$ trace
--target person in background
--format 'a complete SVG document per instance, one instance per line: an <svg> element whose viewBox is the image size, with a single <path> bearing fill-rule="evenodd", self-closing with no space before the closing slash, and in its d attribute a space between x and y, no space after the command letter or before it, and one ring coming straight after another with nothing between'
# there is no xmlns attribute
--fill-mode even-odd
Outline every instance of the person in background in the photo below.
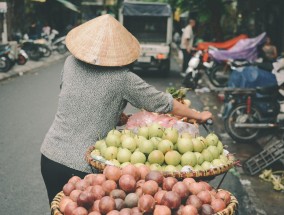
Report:
<svg viewBox="0 0 284 215"><path fill-rule="evenodd" d="M87 174L92 172L91 168L85 160L85 154L88 148L93 145L96 141L106 136L109 131L115 128L128 102L139 109L144 109L150 112L163 113L171 113L178 116L186 117L197 120L199 122L204 122L213 116L209 111L198 112L190 108L174 99L171 94L159 91L129 70L129 65L138 59L140 52L140 45L137 39L129 32L111 15L106 14L86 22L71 30L66 37L66 45L72 55L67 57L62 72L62 81L58 104L58 108L54 120L43 141L41 148L41 171L47 190L50 203L55 195L62 190L62 187L74 174L82 178Z"/></svg>
<svg viewBox="0 0 284 215"><path fill-rule="evenodd" d="M183 55L183 60L181 76L185 77L185 72L187 68L188 63L191 57L191 53L193 46L194 37L193 28L195 27L196 23L195 19L191 18L188 20L188 24L183 30L183 31L181 39L181 43L180 47L182 51Z"/></svg>
<svg viewBox="0 0 284 215"><path fill-rule="evenodd" d="M45 23L45 24L42 29L42 33L47 36L49 36L51 32L51 27L47 24L49 23Z"/></svg>
<svg viewBox="0 0 284 215"><path fill-rule="evenodd" d="M277 56L278 55L276 46L273 45L270 37L268 36L267 35L266 41L262 48L262 49L264 56L264 61L269 62L274 62L276 60Z"/></svg>

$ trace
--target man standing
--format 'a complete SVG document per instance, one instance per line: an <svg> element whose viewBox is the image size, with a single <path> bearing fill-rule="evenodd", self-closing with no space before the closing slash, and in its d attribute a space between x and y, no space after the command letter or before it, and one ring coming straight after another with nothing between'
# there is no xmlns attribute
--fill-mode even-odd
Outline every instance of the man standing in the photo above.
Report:
<svg viewBox="0 0 284 215"><path fill-rule="evenodd" d="M180 47L183 53L183 62L181 75L184 77L185 77L185 72L187 68L188 63L191 57L191 52L193 44L194 37L193 30L196 24L196 21L192 18L191 17L188 21L188 24L183 30Z"/></svg>

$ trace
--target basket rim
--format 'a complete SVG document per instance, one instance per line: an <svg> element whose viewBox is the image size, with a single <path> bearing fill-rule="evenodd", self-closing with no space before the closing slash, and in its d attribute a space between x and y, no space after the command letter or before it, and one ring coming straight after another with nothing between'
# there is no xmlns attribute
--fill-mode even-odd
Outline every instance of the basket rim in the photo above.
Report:
<svg viewBox="0 0 284 215"><path fill-rule="evenodd" d="M223 210L214 214L215 215L233 215L234 213L238 208L238 203L239 205L237 198L230 192L226 190L224 191L226 191L230 194L231 198L231 200L227 207ZM51 215L62 215L64 214L60 211L59 206L61 199L65 196L63 192L63 190L56 195L51 203ZM218 189L218 191L224 190L222 189Z"/></svg>
<svg viewBox="0 0 284 215"><path fill-rule="evenodd" d="M170 172L162 171L162 172L165 177L169 177L169 176L182 179L183 178L198 178L213 177L217 176L226 172L234 166L235 166L236 162L233 155L229 153L229 162L225 165L217 167L212 168L212 169L201 171L181 172ZM91 153L95 148L94 144L88 148L88 149L85 155L85 159L88 164L96 169L101 172L103 172L103 171L108 164L92 158Z"/></svg>

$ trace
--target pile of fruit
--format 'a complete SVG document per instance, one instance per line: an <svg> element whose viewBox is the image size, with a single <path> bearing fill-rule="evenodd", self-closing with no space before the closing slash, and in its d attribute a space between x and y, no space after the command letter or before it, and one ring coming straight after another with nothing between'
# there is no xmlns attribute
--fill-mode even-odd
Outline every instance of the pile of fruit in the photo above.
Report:
<svg viewBox="0 0 284 215"><path fill-rule="evenodd" d="M231 197L230 193L224 190L215 190L207 182L197 182L193 179L189 177L179 182L176 178L170 177L165 177L158 171L152 171L145 164L138 167L130 164L121 169L114 166L107 166L104 170L103 174L87 174L83 180L77 176L73 176L63 188L64 195L59 204L60 211L65 215L98 215L102 214L113 215L143 214L166 215L174 214L181 215L211 215L223 210L231 203Z"/></svg>
<svg viewBox="0 0 284 215"><path fill-rule="evenodd" d="M123 167L129 164L133 164L137 166L144 164L154 170L169 172L178 172L203 171L225 165L233 161L228 156L228 152L223 149L223 145L216 134L212 133L208 134L205 138L201 136L193 137L188 133L179 134L176 128L164 128L157 123L154 123L148 126L144 126L139 128L136 134L129 130L122 130L121 132L117 130L113 130L109 132L105 139L100 140L95 143L95 147L91 154L91 156L94 160L119 167Z"/></svg>

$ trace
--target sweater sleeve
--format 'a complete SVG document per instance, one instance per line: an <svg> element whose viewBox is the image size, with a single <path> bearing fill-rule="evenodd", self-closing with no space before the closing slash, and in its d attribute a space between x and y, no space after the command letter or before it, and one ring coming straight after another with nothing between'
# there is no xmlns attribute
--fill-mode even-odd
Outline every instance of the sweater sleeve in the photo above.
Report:
<svg viewBox="0 0 284 215"><path fill-rule="evenodd" d="M138 76L135 74L131 72L126 72L126 74L123 83L124 81L124 93L123 98L131 104L136 107L140 109L144 109L150 112L165 113L171 112L173 108L173 98L170 93L166 93L159 91L152 86L148 84Z"/></svg>

